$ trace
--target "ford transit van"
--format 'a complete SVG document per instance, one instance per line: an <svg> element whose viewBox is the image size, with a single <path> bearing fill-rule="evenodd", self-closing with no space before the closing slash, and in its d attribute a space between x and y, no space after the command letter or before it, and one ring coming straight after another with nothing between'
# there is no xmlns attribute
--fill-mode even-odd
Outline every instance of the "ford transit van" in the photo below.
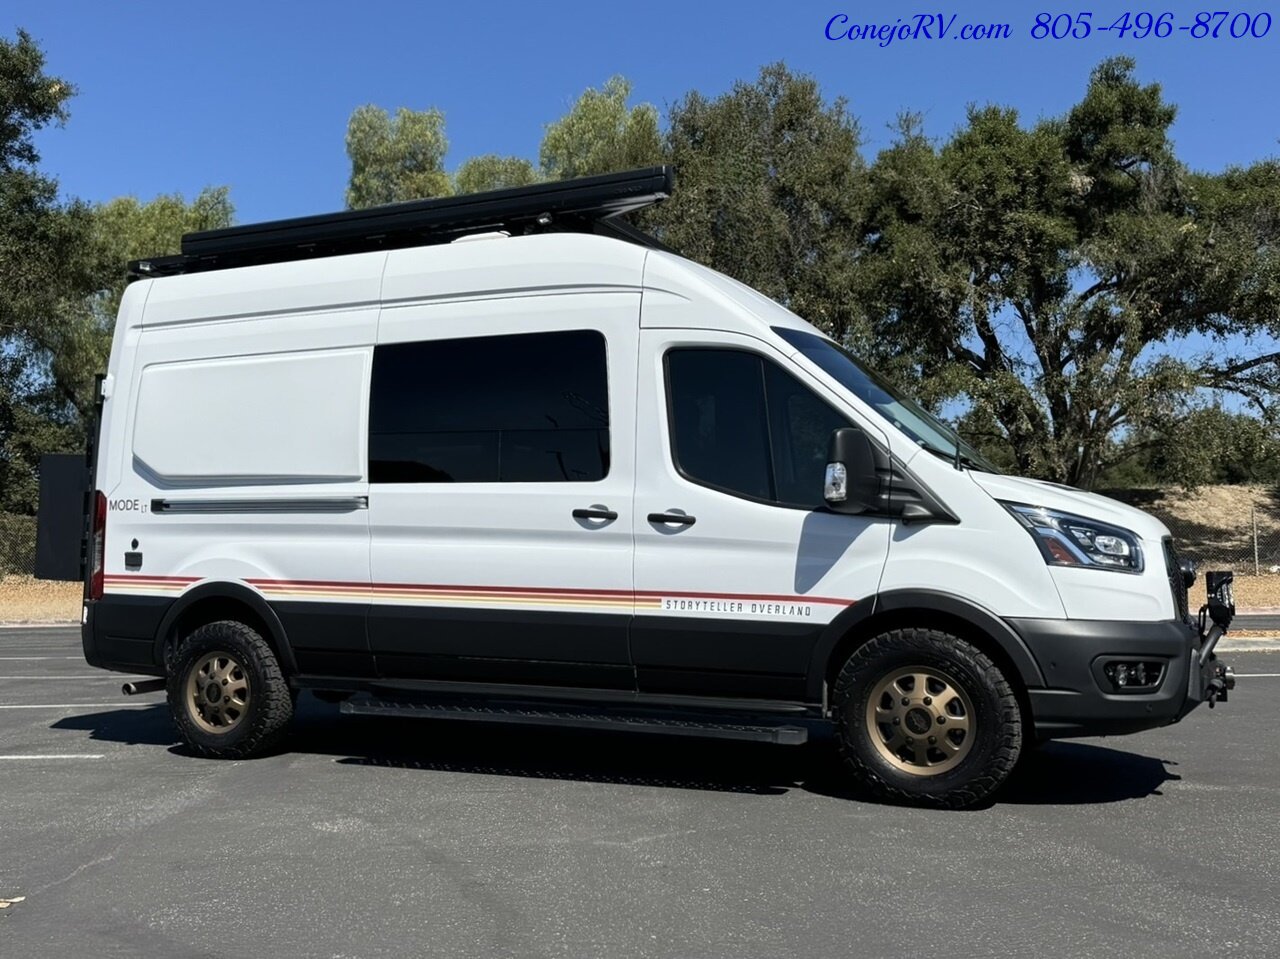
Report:
<svg viewBox="0 0 1280 959"><path fill-rule="evenodd" d="M177 727L195 752L241 759L277 747L302 689L357 713L569 725L796 743L829 725L850 775L874 796L955 808L988 798L1038 740L1131 732L1176 722L1201 702L1224 700L1234 680L1213 649L1233 617L1229 573L1211 574L1209 606L1188 610L1193 572L1158 519L1098 494L999 473L940 421L803 318L738 282L668 251L621 218L671 193L672 171L657 169L187 235L181 255L133 263L102 388L88 535L82 645L91 665L160 677Z"/></svg>

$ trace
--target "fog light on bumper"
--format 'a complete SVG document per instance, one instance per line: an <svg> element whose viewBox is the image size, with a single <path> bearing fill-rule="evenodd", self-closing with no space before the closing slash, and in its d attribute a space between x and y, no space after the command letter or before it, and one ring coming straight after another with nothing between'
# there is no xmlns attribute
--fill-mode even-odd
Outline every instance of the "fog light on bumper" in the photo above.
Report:
<svg viewBox="0 0 1280 959"><path fill-rule="evenodd" d="M1158 660L1138 660L1119 659L1107 661L1103 664L1102 673L1111 687L1111 692L1122 693L1151 693L1159 689L1165 675L1165 662Z"/></svg>

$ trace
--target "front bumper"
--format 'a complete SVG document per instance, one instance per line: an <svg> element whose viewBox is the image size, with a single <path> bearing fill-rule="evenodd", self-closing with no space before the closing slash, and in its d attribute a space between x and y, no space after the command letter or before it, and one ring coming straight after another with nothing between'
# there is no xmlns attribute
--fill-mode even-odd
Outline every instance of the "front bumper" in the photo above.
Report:
<svg viewBox="0 0 1280 959"><path fill-rule="evenodd" d="M1177 722L1202 702L1224 701L1234 681L1229 669L1217 658L1196 626L1180 620L1153 623L1071 620L1015 619L1008 622L1017 631L1039 663L1046 682L1046 688L1028 690L1036 734L1039 739L1125 734ZM1117 660L1136 660L1163 663L1162 680L1154 691L1118 691L1105 679L1104 664Z"/></svg>

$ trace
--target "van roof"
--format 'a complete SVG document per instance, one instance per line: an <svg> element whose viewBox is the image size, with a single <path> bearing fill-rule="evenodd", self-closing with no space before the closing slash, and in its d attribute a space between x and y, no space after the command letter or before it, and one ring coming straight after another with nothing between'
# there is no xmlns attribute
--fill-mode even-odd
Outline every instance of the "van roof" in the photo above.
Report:
<svg viewBox="0 0 1280 959"><path fill-rule="evenodd" d="M465 297L506 296L517 290L529 294L588 290L617 291L646 289L684 299L719 304L725 313L688 315L679 323L736 329L769 339L768 329L780 327L816 332L812 326L775 301L732 278L675 254L647 249L614 238L576 233L560 233L494 239L489 242L450 244L277 263L223 271L203 271L135 283L126 294L145 295L145 309L129 314L129 326L156 328L247 319L286 313L302 316L321 312Z"/></svg>

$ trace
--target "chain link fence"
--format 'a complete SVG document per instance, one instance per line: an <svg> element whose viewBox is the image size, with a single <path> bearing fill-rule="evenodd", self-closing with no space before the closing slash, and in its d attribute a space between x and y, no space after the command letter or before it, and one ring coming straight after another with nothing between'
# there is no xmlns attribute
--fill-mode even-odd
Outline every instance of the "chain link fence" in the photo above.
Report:
<svg viewBox="0 0 1280 959"><path fill-rule="evenodd" d="M0 579L7 575L31 575L34 571L36 547L36 517L4 513L0 513Z"/></svg>
<svg viewBox="0 0 1280 959"><path fill-rule="evenodd" d="M1203 569L1220 568L1234 570L1237 575L1280 575L1280 508L1270 509L1254 506L1242 515L1216 517L1212 526L1173 517L1161 517L1170 530L1180 555L1197 560Z"/></svg>

